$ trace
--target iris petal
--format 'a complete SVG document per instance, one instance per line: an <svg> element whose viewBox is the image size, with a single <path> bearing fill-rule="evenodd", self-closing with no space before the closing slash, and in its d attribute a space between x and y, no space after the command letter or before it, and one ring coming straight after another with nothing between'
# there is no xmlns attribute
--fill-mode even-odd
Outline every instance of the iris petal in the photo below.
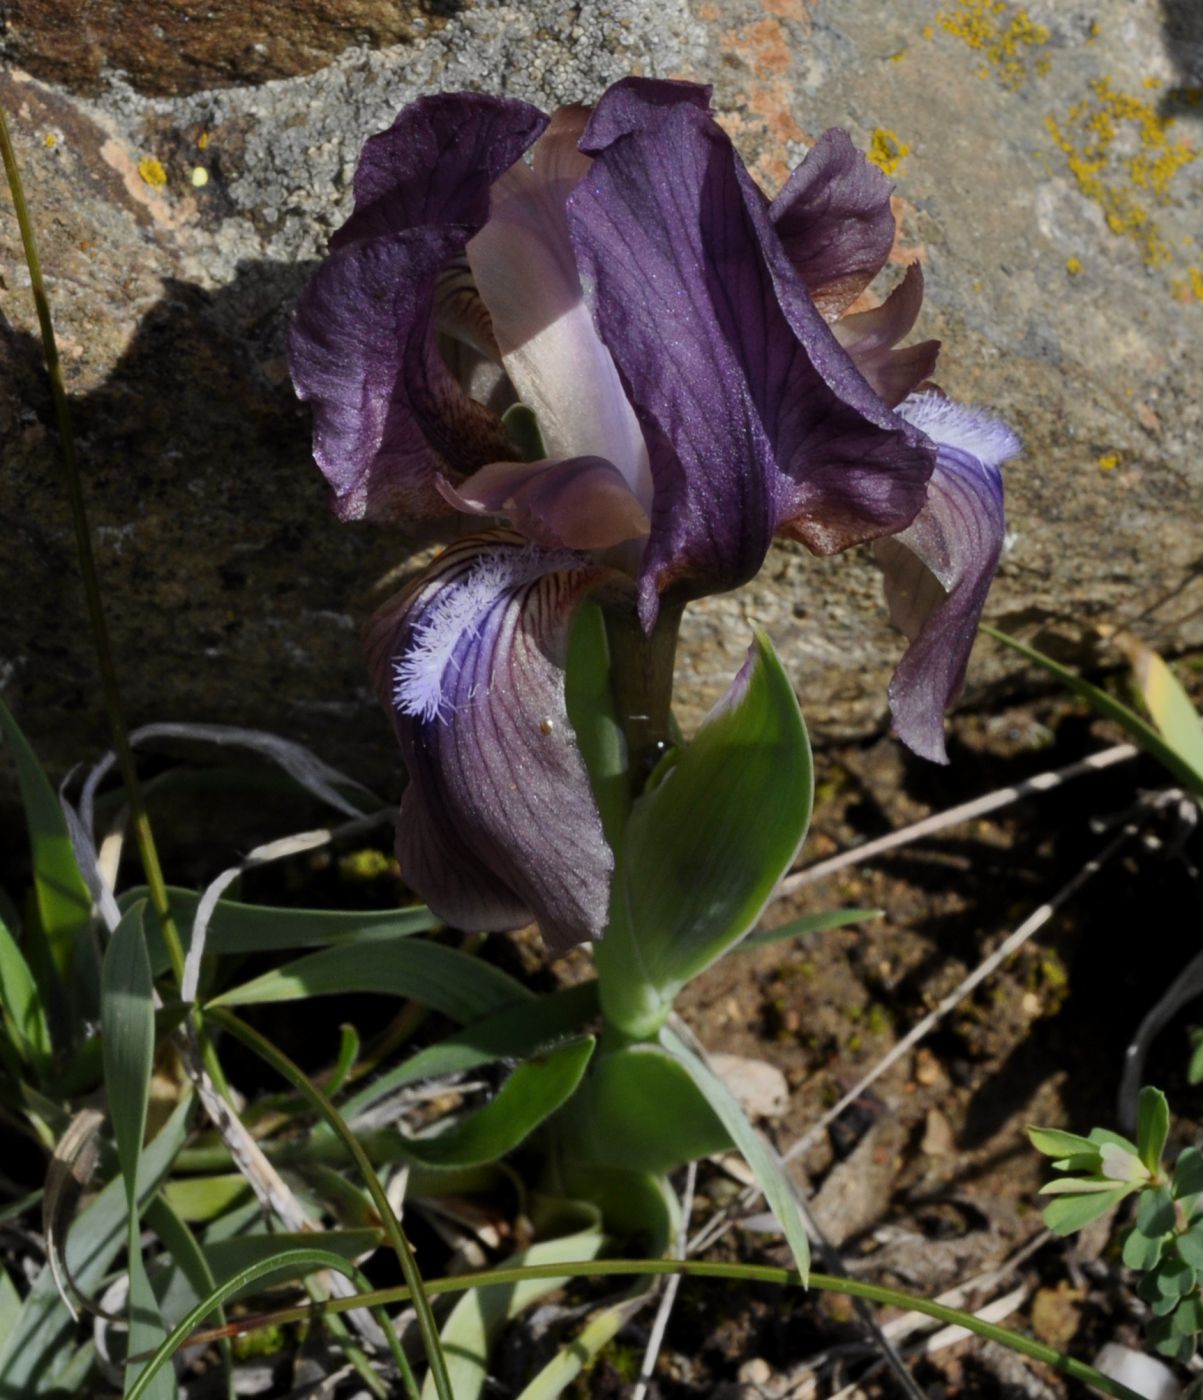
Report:
<svg viewBox="0 0 1203 1400"><path fill-rule="evenodd" d="M606 573L573 554L541 552L512 534L499 532L463 541L441 554L408 592L376 616L368 632L368 651L381 692L392 712L410 782L401 801L397 850L405 880L445 919L460 927L499 930L538 920L547 943L556 951L602 935L606 921L613 860L566 710L563 675L569 626L577 603Z"/></svg>
<svg viewBox="0 0 1203 1400"><path fill-rule="evenodd" d="M698 592L734 587L758 571L776 529L785 523L813 548L826 551L904 527L921 507L933 460L930 445L882 405L823 323L768 221L763 198L747 176L727 138L705 110L701 88L628 79L609 89L596 110L581 144L595 161L569 199L569 222L598 327L618 366L649 443L656 492L641 582L641 609L646 627L654 619L658 592L682 577Z"/></svg>
<svg viewBox="0 0 1203 1400"><path fill-rule="evenodd" d="M296 393L314 404L314 455L334 490L334 509L343 518L374 516L415 519L448 514L449 509L436 489L436 478L446 471L458 476L507 453L506 436L495 414L467 397L440 356L435 335L440 276L488 217L490 186L536 138L546 118L528 105L469 93L426 98L404 109L391 129L368 141L356 175L356 210L331 240L331 251L302 295L290 335L290 363Z"/></svg>
<svg viewBox="0 0 1203 1400"><path fill-rule="evenodd" d="M931 340L898 349L897 345L913 328L922 304L923 278L919 263L911 263L901 281L879 307L847 315L833 325L833 333L852 358L861 374L888 405L895 407L934 373L940 347L940 341Z"/></svg>
<svg viewBox="0 0 1203 1400"><path fill-rule="evenodd" d="M804 280L818 308L828 321L837 318L884 266L895 238L895 221L889 204L893 184L856 149L845 131L835 127L823 133L771 204L770 218L792 264Z"/></svg>
<svg viewBox="0 0 1203 1400"><path fill-rule="evenodd" d="M1020 450L1018 441L1009 429L982 411L958 405L933 391L908 399L899 410L937 443L937 466L930 483L927 503L909 527L894 538L877 541L874 548L885 575L885 588L892 621L912 640L890 685L890 702L898 735L917 753L938 762L947 762L943 726L943 712L961 690L978 623L1001 551L1005 526L1000 464Z"/></svg>

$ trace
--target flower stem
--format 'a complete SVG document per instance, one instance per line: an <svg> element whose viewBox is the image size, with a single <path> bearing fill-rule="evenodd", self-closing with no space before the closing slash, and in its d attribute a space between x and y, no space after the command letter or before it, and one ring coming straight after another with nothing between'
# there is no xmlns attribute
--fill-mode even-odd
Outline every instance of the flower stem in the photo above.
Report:
<svg viewBox="0 0 1203 1400"><path fill-rule="evenodd" d="M131 822L148 886L177 982L182 980L184 961L183 949L171 910L126 728L104 610L61 365L48 300L38 257L34 233L4 112L0 104L0 150L22 240L51 389L85 598L96 651L102 692L130 810Z"/></svg>
<svg viewBox="0 0 1203 1400"><path fill-rule="evenodd" d="M603 609L611 662L611 680L618 716L627 742L629 769L634 790L638 792L663 750L673 741L674 731L671 709L674 664L678 634L684 605L663 598L656 623L650 636L644 632L633 606L625 601L605 605Z"/></svg>

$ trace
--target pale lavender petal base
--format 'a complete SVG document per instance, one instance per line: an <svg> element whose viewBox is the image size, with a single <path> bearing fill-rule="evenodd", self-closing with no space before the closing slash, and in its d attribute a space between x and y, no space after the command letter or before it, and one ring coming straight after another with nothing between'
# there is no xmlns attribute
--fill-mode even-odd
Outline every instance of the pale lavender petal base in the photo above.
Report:
<svg viewBox="0 0 1203 1400"><path fill-rule="evenodd" d="M983 411L958 405L933 391L907 399L899 411L937 443L937 466L929 484L928 501L909 528L893 538L876 541L874 549L885 576L885 588L892 621L912 640L891 682L889 696L897 733L913 751L936 762L947 762L943 722L944 711L961 690L982 610L1001 552L1005 527L1000 463L1019 452L1019 442L1011 431Z"/></svg>
<svg viewBox="0 0 1203 1400"><path fill-rule="evenodd" d="M536 920L553 952L602 936L606 923L613 862L566 709L563 674L569 626L578 601L605 576L605 571L571 554L542 552L507 532L468 539L442 553L408 593L377 615L368 634L368 649L379 688L393 716L409 779L400 810L397 846L403 877L437 914L460 928L502 930Z"/></svg>

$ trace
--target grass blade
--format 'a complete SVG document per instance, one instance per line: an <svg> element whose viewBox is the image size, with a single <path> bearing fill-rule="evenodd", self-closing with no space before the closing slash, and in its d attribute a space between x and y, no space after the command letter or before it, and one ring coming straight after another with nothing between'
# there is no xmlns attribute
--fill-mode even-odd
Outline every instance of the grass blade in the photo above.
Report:
<svg viewBox="0 0 1203 1400"><path fill-rule="evenodd" d="M264 1037L226 1010L209 1008L205 1011L206 1018L225 1028L274 1068L306 1099L344 1144L367 1186L412 1297L420 1333L439 1400L455 1400L446 1372L446 1364L433 1314L415 1258L382 1184L363 1148L331 1101L295 1064Z"/></svg>
<svg viewBox="0 0 1203 1400"><path fill-rule="evenodd" d="M165 1334L158 1306L147 1275L140 1245L138 1176L145 1132L155 1042L154 993L143 928L143 905L137 905L123 917L112 937L104 959L101 981L102 1048L106 1093L127 1200L129 1288L129 1349L131 1355L156 1347ZM177 1393L173 1372L167 1371L157 1376L147 1394L154 1400L172 1400ZM127 1391L137 1371L127 1361Z"/></svg>
<svg viewBox="0 0 1203 1400"><path fill-rule="evenodd" d="M36 982L15 940L4 922L0 918L0 1005L13 1042L21 1056L34 1070L40 1082L44 1083L50 1067L51 1039L45 1011Z"/></svg>
<svg viewBox="0 0 1203 1400"><path fill-rule="evenodd" d="M881 917L885 911L879 909L855 908L828 911L802 916L769 930L760 930L749 935L737 948L746 949L831 930Z"/></svg>
<svg viewBox="0 0 1203 1400"><path fill-rule="evenodd" d="M93 901L76 863L66 821L57 797L36 757L5 703L0 699L0 730L13 754L31 848L34 890L40 938L44 941L45 964L31 948L31 956L40 977L52 969L59 979L67 979L76 938L88 927Z"/></svg>
<svg viewBox="0 0 1203 1400"><path fill-rule="evenodd" d="M59 1372L70 1364L76 1327L59 1293L50 1267L45 1266L26 1297L15 1327L0 1350L0 1400L30 1400L55 1389ZM127 1236L127 1207L124 1181L119 1178L108 1183L73 1223L64 1245L67 1266L78 1287L89 1294L98 1288ZM160 1185L185 1141L192 1100L186 1096L143 1154L139 1176L140 1202L145 1202Z"/></svg>
<svg viewBox="0 0 1203 1400"><path fill-rule="evenodd" d="M759 1186L782 1228L802 1278L806 1280L809 1268L809 1241L785 1166L752 1125L727 1087L673 1031L667 1029L661 1033L661 1044L689 1074L729 1133L755 1175Z"/></svg>

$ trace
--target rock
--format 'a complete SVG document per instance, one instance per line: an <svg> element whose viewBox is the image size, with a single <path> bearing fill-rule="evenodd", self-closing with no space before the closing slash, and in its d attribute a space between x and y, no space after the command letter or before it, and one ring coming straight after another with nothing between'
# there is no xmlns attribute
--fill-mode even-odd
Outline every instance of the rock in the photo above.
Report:
<svg viewBox="0 0 1203 1400"><path fill-rule="evenodd" d="M50 7L41 0L10 0L5 9L3 44L6 60L42 79L91 96L103 90L107 77L122 76L141 94L176 95L216 87L262 81L312 72L351 46L377 48L405 42L438 29L457 4L404 0L341 0L334 6L323 0L258 0L251 6L240 0L207 0L203 7L151 0L58 0Z"/></svg>
<svg viewBox="0 0 1203 1400"><path fill-rule="evenodd" d="M720 1077L748 1116L755 1118L772 1119L781 1117L789 1107L789 1088L784 1074L779 1068L765 1061L728 1053L717 1053L710 1056L711 1067Z"/></svg>
<svg viewBox="0 0 1203 1400"><path fill-rule="evenodd" d="M23 0L8 7L7 56L77 92L8 69L0 81L38 228L74 411L120 675L130 717L253 723L295 737L384 791L394 786L397 762L358 653L357 627L413 551L400 532L335 524L308 456L308 419L289 391L282 345L289 309L345 204L358 147L418 92L480 86L551 104L590 96L627 71L712 78L719 109L757 177L771 191L824 127L843 124L898 180L898 260L923 259L929 296L917 333L945 341L940 383L959 398L995 406L1023 435L1026 455L1007 474L1013 542L990 608L1004 626L1038 623L1079 655L1094 619L1123 620L1158 647L1203 643L1196 565L1203 490L1203 414L1192 386L1203 339L1203 257L1195 241L1201 200L1195 153L1203 107L1191 105L1200 52L1189 6L1108 0L1085 11L1038 0L1021 12L957 0L915 7L849 0L837 7L782 0L503 4L296 6L297 24L275 24L265 7L209 5L206 19L132 43L140 4L50 7ZM15 224L0 222L0 442L0 571L10 603L0 635L0 688L55 773L100 748L106 736ZM865 552L820 561L787 544L751 586L689 610L679 666L681 719L696 724L742 662L754 625L765 626L782 651L818 740L865 734L885 722L885 688L902 643L886 624L876 572ZM1016 672L1011 657L984 643L971 669L970 703ZM1086 145L1092 115L1115 136L1091 156Z"/></svg>
<svg viewBox="0 0 1203 1400"><path fill-rule="evenodd" d="M1100 1350L1094 1362L1096 1368L1111 1379L1128 1387L1149 1400L1176 1400L1183 1390L1169 1366L1155 1357L1118 1343L1108 1342Z"/></svg>

